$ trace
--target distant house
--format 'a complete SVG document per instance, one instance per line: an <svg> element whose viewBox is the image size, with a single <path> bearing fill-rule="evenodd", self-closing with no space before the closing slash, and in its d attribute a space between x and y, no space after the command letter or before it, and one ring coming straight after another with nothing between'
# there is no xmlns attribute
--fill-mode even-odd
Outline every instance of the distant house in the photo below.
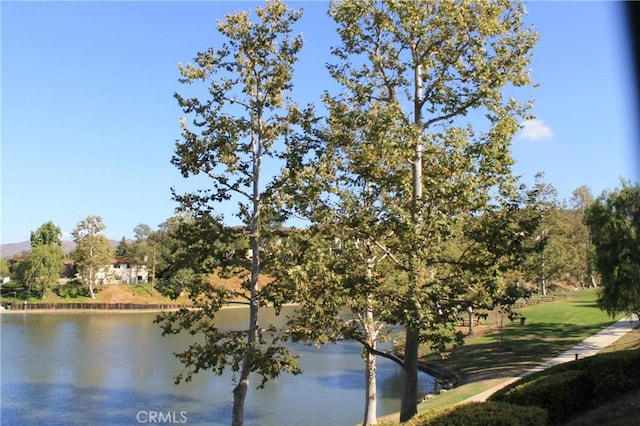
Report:
<svg viewBox="0 0 640 426"><path fill-rule="evenodd" d="M105 272L103 278L106 283L118 283L122 284L141 283L145 283L149 282L149 273L145 265L138 265L133 263L129 257L125 256L116 256Z"/></svg>
<svg viewBox="0 0 640 426"><path fill-rule="evenodd" d="M63 278L72 278L76 277L78 273L75 267L73 260L69 259L63 259L63 264L61 276Z"/></svg>
<svg viewBox="0 0 640 426"><path fill-rule="evenodd" d="M113 258L111 263L98 272L96 277L99 284L121 284L144 283L149 282L149 272L145 265L138 265L132 262L130 258L126 256L117 256ZM64 265L64 276L81 278L80 274L78 274L72 260L65 260Z"/></svg>

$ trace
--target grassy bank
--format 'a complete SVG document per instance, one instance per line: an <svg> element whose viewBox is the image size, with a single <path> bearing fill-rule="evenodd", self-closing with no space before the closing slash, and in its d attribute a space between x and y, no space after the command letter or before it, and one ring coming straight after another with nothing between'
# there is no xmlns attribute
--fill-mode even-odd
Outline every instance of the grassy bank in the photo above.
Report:
<svg viewBox="0 0 640 426"><path fill-rule="evenodd" d="M115 284L101 285L96 287L96 299L80 294L70 295L66 297L59 296L55 291L48 291L44 299L37 297L24 297L24 291L17 290L15 295L9 286L5 284L3 293L2 302L8 303L19 304L24 303L25 299L29 305L45 303L126 303L149 304L181 304L190 302L187 297L182 297L176 300L173 300L160 294L151 284Z"/></svg>
<svg viewBox="0 0 640 426"><path fill-rule="evenodd" d="M499 320L491 316L476 329L476 335L467 337L465 345L451 350L451 356L444 360L433 354L426 354L422 360L454 372L461 378L457 387L434 396L418 405L418 412L451 406L520 374L566 350L614 322L621 317L612 318L598 308L596 302L597 290L586 290L568 294L566 299L532 305L518 310L526 319L526 325L520 325L520 321L506 322L501 337L499 330ZM631 346L639 346L640 331L636 334L637 329L629 337ZM380 422L397 422L398 413L380 418ZM623 343L618 341L618 349L624 348Z"/></svg>

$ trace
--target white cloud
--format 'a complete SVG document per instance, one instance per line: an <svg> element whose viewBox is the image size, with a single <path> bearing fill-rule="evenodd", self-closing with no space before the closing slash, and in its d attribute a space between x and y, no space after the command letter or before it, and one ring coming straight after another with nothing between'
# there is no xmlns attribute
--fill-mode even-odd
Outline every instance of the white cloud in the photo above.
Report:
<svg viewBox="0 0 640 426"><path fill-rule="evenodd" d="M526 120L521 124L521 128L520 135L525 139L534 141L537 140L547 139L551 138L554 134L550 127L547 126L542 120L536 119L532 119L530 120Z"/></svg>

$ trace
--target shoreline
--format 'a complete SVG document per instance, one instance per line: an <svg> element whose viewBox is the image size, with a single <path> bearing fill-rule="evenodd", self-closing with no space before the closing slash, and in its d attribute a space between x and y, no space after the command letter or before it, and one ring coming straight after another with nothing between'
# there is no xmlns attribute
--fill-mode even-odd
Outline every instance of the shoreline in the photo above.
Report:
<svg viewBox="0 0 640 426"><path fill-rule="evenodd" d="M120 313L124 314L151 313L172 312L177 311L182 308L159 309L155 308L143 309L87 309L65 308L58 309L30 309L8 310L6 309L0 310L0 315L9 314L9 315L16 314L31 314L29 313L37 314L60 313L73 313L84 314L88 313L107 314Z"/></svg>
<svg viewBox="0 0 640 426"><path fill-rule="evenodd" d="M184 308L188 308L191 306L180 303L145 303L123 302L60 302L28 303L3 302L1 306L0 313L21 313L36 312L40 313L45 312L60 312L58 311L70 312L74 311L81 312L96 312L109 311L114 312L153 311L159 311L178 310Z"/></svg>
<svg viewBox="0 0 640 426"><path fill-rule="evenodd" d="M184 306L180 307L170 307L164 308L160 307L146 308L63 308L44 308L40 309L36 308L22 309L0 309L0 314L21 314L32 313L36 314L55 313L97 313L101 314L114 313L151 313L174 312L184 308L194 310L200 308L194 308L190 306ZM240 304L229 304L220 308L222 310L248 308L248 305ZM293 306L296 304L286 304L283 306ZM118 305L118 303L113 303L113 305Z"/></svg>

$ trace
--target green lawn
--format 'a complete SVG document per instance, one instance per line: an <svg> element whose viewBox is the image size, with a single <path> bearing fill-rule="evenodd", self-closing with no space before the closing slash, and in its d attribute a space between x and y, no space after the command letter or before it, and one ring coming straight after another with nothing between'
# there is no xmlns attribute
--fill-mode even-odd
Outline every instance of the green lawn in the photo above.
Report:
<svg viewBox="0 0 640 426"><path fill-rule="evenodd" d="M597 290L586 290L568 294L566 299L532 305L517 311L526 317L526 325L521 326L519 321L504 320L503 343L500 344L497 322L491 316L483 323L484 335L467 337L465 345L454 349L447 360L440 360L434 355L426 356L425 360L447 368L459 374L462 380L460 385L419 404L418 408L419 412L453 405L526 371L538 364L564 351L609 325L621 317L612 318L596 306ZM397 421L397 413L380 419L382 421Z"/></svg>
<svg viewBox="0 0 640 426"><path fill-rule="evenodd" d="M516 373L525 371L541 361L553 357L609 325L618 318L612 318L598 308L596 303L597 291L591 290L573 293L564 300L543 303L524 308L519 311L526 319L526 326L521 326L519 321L505 323L501 345L496 321L490 317L486 320L487 332L482 336L468 338L465 345L456 349L444 365L459 373L463 379L478 380L512 376Z"/></svg>

